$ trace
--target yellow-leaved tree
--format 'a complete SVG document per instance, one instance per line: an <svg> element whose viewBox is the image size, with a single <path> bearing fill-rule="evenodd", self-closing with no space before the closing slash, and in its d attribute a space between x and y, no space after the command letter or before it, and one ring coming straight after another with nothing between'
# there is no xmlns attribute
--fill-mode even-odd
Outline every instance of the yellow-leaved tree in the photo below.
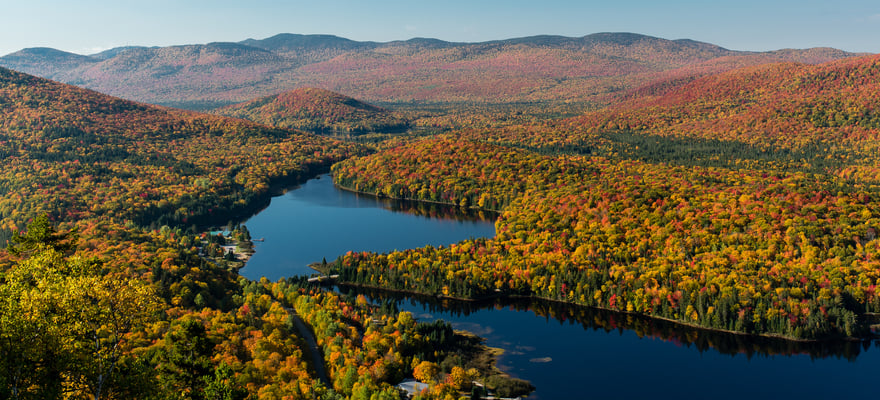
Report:
<svg viewBox="0 0 880 400"><path fill-rule="evenodd" d="M413 372L413 377L417 380L421 382L428 383L432 383L436 382L437 377L440 372L440 367L435 363L427 361L423 361L414 367Z"/></svg>
<svg viewBox="0 0 880 400"><path fill-rule="evenodd" d="M121 365L132 366L131 342L127 341L128 335L155 317L160 303L150 286L142 281L102 273L97 261L73 255L68 258L56 244L60 237L52 230L42 230L52 234L52 241L44 242L40 235L34 235L25 242L27 258L17 262L0 275L0 389L0 398L33 398L88 397L99 399L117 390L125 390L124 378L117 375Z"/></svg>

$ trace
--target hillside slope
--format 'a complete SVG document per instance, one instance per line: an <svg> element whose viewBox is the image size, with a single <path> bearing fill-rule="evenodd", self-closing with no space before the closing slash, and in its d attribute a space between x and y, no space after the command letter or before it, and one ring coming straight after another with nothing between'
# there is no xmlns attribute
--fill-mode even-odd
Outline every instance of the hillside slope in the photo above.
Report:
<svg viewBox="0 0 880 400"><path fill-rule="evenodd" d="M658 81L626 93L624 102L573 118L486 130L473 130L470 134L492 142L544 150L624 156L647 160L675 160L685 163L707 163L730 166L736 163L771 163L784 161L789 168L833 174L860 182L876 182L878 160L877 153L880 134L880 93L880 56L875 55L835 61L818 65L783 63L743 67L727 72L700 77L678 78Z"/></svg>
<svg viewBox="0 0 880 400"><path fill-rule="evenodd" d="M381 131L398 131L406 128L407 123L386 110L331 91L314 88L301 88L291 91L213 110L214 114L245 119L272 126L322 132L361 133Z"/></svg>
<svg viewBox="0 0 880 400"><path fill-rule="evenodd" d="M213 220L218 212L241 212L257 197L267 195L270 182L281 180L293 180L311 170L325 168L351 151L354 147L328 139L293 131L273 128L245 121L136 103L0 68L0 154L5 165L0 179L3 189L0 198L0 228L10 230L23 228L23 223L37 215L45 213L58 220L112 217L142 223L193 223ZM126 207L118 207L129 199L139 199Z"/></svg>
<svg viewBox="0 0 880 400"><path fill-rule="evenodd" d="M636 91L628 102L578 118L578 122L594 130L607 129L637 130L664 135L693 136L703 138L737 141L762 146L771 146L791 149L819 143L831 145L845 143L863 143L876 139L880 128L880 110L877 105L880 97L880 56L875 55L838 61L819 65L787 63L749 67L707 77L655 94L648 90Z"/></svg>
<svg viewBox="0 0 880 400"><path fill-rule="evenodd" d="M529 296L658 317L713 329L811 339L867 334L868 314L880 309L880 244L876 234L880 221L880 168L878 103L880 55L816 65L789 63L747 67L690 81L644 88L628 102L576 118L493 129L474 129L460 134L440 136L340 162L333 167L334 180L342 186L393 198L412 198L501 211L494 238L469 241L445 248L424 248L386 254L350 253L337 262L341 279L356 284L451 297Z"/></svg>

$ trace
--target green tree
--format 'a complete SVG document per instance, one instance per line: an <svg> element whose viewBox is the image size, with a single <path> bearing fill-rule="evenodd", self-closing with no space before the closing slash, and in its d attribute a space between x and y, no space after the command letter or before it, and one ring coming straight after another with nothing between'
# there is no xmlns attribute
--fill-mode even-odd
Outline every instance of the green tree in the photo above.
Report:
<svg viewBox="0 0 880 400"><path fill-rule="evenodd" d="M57 252L46 251L38 254L14 266L3 274L3 283L0 287L0 362L2 369L5 397L14 398L57 398L61 395L62 372L70 366L70 355L61 350L70 334L67 330L73 317L59 295L69 286L60 267L61 257Z"/></svg>
<svg viewBox="0 0 880 400"><path fill-rule="evenodd" d="M241 400L247 397L247 391L240 388L236 387L232 370L226 363L222 363L214 369L214 375L211 377L204 377L205 384L204 397L207 400Z"/></svg>
<svg viewBox="0 0 880 400"><path fill-rule="evenodd" d="M17 232L13 234L10 240L11 244L8 248L9 253L17 256L22 255L27 255L35 252L44 247L52 248L63 253L71 251L74 247L77 236L75 231L60 233L56 229L50 222L47 215L44 214L35 218L28 226L24 234Z"/></svg>
<svg viewBox="0 0 880 400"><path fill-rule="evenodd" d="M69 234L57 232L47 224L47 220L38 217L28 228L28 233L19 237L16 243L23 245L20 254L30 255L2 273L0 293L0 365L5 394L12 398L58 398L62 389L97 399L113 391L113 382L125 380L116 378L117 367L131 350L127 335L153 318L159 303L151 287L140 281L99 274L99 265L95 260L77 256L65 257L61 250L72 248L72 243L66 243Z"/></svg>
<svg viewBox="0 0 880 400"><path fill-rule="evenodd" d="M133 279L120 279L107 276L89 276L79 280L79 290L73 288L67 293L78 300L78 315L73 327L77 337L82 338L77 347L88 356L80 364L78 376L83 385L87 387L96 400L113 388L109 386L120 362L128 354L127 334L155 318L159 303L153 289L141 281Z"/></svg>
<svg viewBox="0 0 880 400"><path fill-rule="evenodd" d="M204 378L210 375L213 371L211 360L215 344L209 339L204 325L199 320L187 319L180 323L174 324L164 338L163 348L158 351L158 359L160 380L164 382L167 390L180 393L187 399L202 399L207 384Z"/></svg>

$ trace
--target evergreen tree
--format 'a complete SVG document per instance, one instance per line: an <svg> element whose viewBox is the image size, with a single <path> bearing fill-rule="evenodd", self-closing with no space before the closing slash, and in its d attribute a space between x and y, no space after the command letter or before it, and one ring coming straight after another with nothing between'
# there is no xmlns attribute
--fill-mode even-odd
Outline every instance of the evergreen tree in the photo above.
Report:
<svg viewBox="0 0 880 400"><path fill-rule="evenodd" d="M73 249L77 238L75 231L59 233L50 222L47 215L44 214L35 218L28 226L24 234L17 232L13 234L10 240L11 244L8 248L9 253L17 256L30 254L44 247L49 247L63 253L67 253Z"/></svg>
<svg viewBox="0 0 880 400"><path fill-rule="evenodd" d="M172 329L165 335L164 342L165 349L158 354L160 379L169 391L182 393L185 398L198 400L205 399L204 394L207 384L204 378L210 375L213 371L211 360L213 353L214 344L207 336L206 329L201 322L194 320L186 320L180 325Z"/></svg>
<svg viewBox="0 0 880 400"><path fill-rule="evenodd" d="M244 400L247 396L247 391L240 388L236 387L232 370L226 363L222 363L214 369L214 375L211 377L204 377L205 386L204 395L204 399L209 400Z"/></svg>

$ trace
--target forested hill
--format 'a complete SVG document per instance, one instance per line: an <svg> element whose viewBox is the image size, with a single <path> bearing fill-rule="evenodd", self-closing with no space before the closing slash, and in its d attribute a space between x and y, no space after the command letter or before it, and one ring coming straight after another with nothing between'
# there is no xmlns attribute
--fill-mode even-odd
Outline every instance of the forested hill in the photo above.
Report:
<svg viewBox="0 0 880 400"><path fill-rule="evenodd" d="M393 384L426 370L424 380L452 383L431 387L436 399L455 395L474 379L495 373L486 368L479 372L461 359L464 344L447 323L419 324L410 314L372 306L363 296L357 299L312 288L294 279L276 283L247 281L235 272L241 262L221 247L227 237L200 232L198 222L226 223L241 211L250 211L266 202L270 184L300 181L340 160L359 153L359 147L318 136L239 120L139 104L0 68L0 224L11 247L0 252L0 399L57 399L284 398L288 399L399 398ZM318 374L302 335L290 322L294 312L320 346L318 362L326 361L326 378ZM247 247L247 228L234 227L228 237L236 243L235 254ZM448 374L440 373L438 365L454 355L457 364ZM498 385L514 386L517 381L491 376Z"/></svg>
<svg viewBox="0 0 880 400"><path fill-rule="evenodd" d="M877 138L880 133L880 112L877 108L880 72L880 56L875 55L840 60L818 65L783 63L745 67L726 72L683 81L674 78L657 82L626 93L627 101L568 119L494 129L472 130L473 136L493 143L506 144L547 152L573 152L582 154L623 156L648 161L679 162L689 165L717 165L731 167L756 166L755 162L775 168L785 168L832 174L859 184L875 182L878 170Z"/></svg>
<svg viewBox="0 0 880 400"><path fill-rule="evenodd" d="M31 71L42 76L50 77L65 71L82 67L99 62L100 60L94 57L80 55L50 48L40 47L35 48L28 48L3 56L0 65L17 70L26 71Z"/></svg>
<svg viewBox="0 0 880 400"><path fill-rule="evenodd" d="M245 101L305 86L328 89L372 102L404 101L457 102L487 101L491 103L533 101L570 101L603 102L611 95L664 77L672 71L689 74L691 66L701 73L719 72L742 66L782 61L822 62L853 55L831 49L785 50L761 53L731 51L714 45L690 40L669 40L629 33L602 33L576 38L557 36L539 36L479 43L453 43L421 38L383 43L353 41L333 36L283 34L260 40L249 39L238 43L215 43L155 48L136 47L114 50L88 57L47 49L27 49L0 58L0 65L129 99L153 103L204 109Z"/></svg>
<svg viewBox="0 0 880 400"><path fill-rule="evenodd" d="M398 131L407 128L407 121L386 110L331 91L314 88L301 88L290 91L214 110L215 114L245 119L272 126L282 127L324 132L328 131L355 134L379 131Z"/></svg>
<svg viewBox="0 0 880 400"><path fill-rule="evenodd" d="M326 168L333 162L348 156L355 147L335 141L294 131L269 127L241 120L170 109L126 101L91 91L0 68L0 152L4 165L1 178L0 215L5 232L22 228L27 220L44 213L57 220L75 220L98 218L132 221L139 224L162 223L190 224L211 219L212 214L245 209L256 197L266 195L272 181L293 180L310 170Z"/></svg>
<svg viewBox="0 0 880 400"><path fill-rule="evenodd" d="M593 124L599 128L635 129L671 133L688 134L720 139L729 139L761 144L776 143L791 146L810 141L874 138L876 131L880 126L880 110L877 105L880 98L880 55L849 59L817 65L786 63L748 67L702 78L689 83L656 92L654 87L635 91L628 102L580 118L584 125Z"/></svg>

